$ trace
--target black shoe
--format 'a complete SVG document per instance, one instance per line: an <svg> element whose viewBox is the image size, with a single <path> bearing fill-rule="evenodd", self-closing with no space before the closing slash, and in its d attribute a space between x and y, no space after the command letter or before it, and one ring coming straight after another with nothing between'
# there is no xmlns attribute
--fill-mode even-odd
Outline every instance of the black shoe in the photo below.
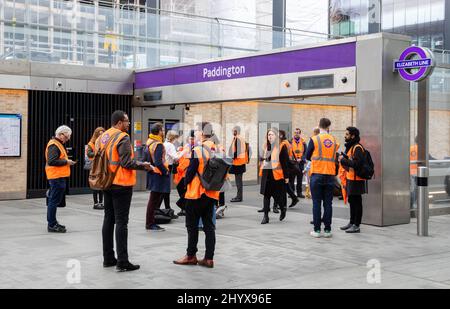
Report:
<svg viewBox="0 0 450 309"><path fill-rule="evenodd" d="M305 199L304 198L306 197L302 194L296 196L299 198Z"/></svg>
<svg viewBox="0 0 450 309"><path fill-rule="evenodd" d="M153 225L147 226L146 227L147 230L156 231L165 231L165 229L156 224L151 224Z"/></svg>
<svg viewBox="0 0 450 309"><path fill-rule="evenodd" d="M286 216L286 209L281 209L281 213L279 219L281 222Z"/></svg>
<svg viewBox="0 0 450 309"><path fill-rule="evenodd" d="M309 223L313 225L315 223L313 221L309 221L311 222Z"/></svg>
<svg viewBox="0 0 450 309"><path fill-rule="evenodd" d="M175 214L173 214L171 218L174 219L178 219L179 216Z"/></svg>
<svg viewBox="0 0 450 309"><path fill-rule="evenodd" d="M277 214L279 213L279 211L277 207L273 207L273 212Z"/></svg>
<svg viewBox="0 0 450 309"><path fill-rule="evenodd" d="M100 210L104 210L104 205L99 203L100 204L95 204L93 207L93 209Z"/></svg>
<svg viewBox="0 0 450 309"><path fill-rule="evenodd" d="M57 222L56 225L61 227L65 229L67 227L58 223L60 222Z"/></svg>
<svg viewBox="0 0 450 309"><path fill-rule="evenodd" d="M261 223L261 224L265 224L269 223L269 218L266 214L263 218L262 222Z"/></svg>
<svg viewBox="0 0 450 309"><path fill-rule="evenodd" d="M344 232L349 233L360 233L360 228L358 226L354 225L352 225L352 226Z"/></svg>
<svg viewBox="0 0 450 309"><path fill-rule="evenodd" d="M66 229L65 227L58 224L57 224L53 227L48 227L48 232L55 233L66 233Z"/></svg>
<svg viewBox="0 0 450 309"><path fill-rule="evenodd" d="M350 223L342 227L339 228L344 231L347 230L353 226L354 225Z"/></svg>
<svg viewBox="0 0 450 309"><path fill-rule="evenodd" d="M118 272L122 272L138 270L141 267L138 265L134 265L129 262L124 263L118 264L117 263L116 269Z"/></svg>
<svg viewBox="0 0 450 309"><path fill-rule="evenodd" d="M262 213L264 212L264 208L262 208L257 211L257 212ZM269 211L270 211L270 210L269 209Z"/></svg>
<svg viewBox="0 0 450 309"><path fill-rule="evenodd" d="M232 202L242 202L242 198L234 197L236 198L233 198L229 201Z"/></svg>
<svg viewBox="0 0 450 309"><path fill-rule="evenodd" d="M299 202L299 198L298 197L294 197L296 198L293 198L291 204L290 203L289 207L293 207Z"/></svg>
<svg viewBox="0 0 450 309"><path fill-rule="evenodd" d="M103 267L105 268L112 267L117 265L117 260L115 259L111 261L104 261L103 263Z"/></svg>

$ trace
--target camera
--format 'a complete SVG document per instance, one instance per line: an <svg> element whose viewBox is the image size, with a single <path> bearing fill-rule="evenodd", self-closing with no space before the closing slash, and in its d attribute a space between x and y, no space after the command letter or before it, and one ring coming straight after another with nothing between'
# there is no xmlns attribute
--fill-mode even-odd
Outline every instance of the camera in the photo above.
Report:
<svg viewBox="0 0 450 309"><path fill-rule="evenodd" d="M347 81L347 77L344 77L341 79L342 83L346 83Z"/></svg>
<svg viewBox="0 0 450 309"><path fill-rule="evenodd" d="M57 84L57 87L61 87L62 86L62 82L60 81L59 81L55 84Z"/></svg>

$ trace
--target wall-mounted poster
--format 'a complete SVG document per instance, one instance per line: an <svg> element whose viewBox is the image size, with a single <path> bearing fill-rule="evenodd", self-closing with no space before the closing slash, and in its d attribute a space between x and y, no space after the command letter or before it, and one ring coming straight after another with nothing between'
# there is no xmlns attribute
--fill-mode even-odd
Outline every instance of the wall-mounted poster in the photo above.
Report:
<svg viewBox="0 0 450 309"><path fill-rule="evenodd" d="M0 114L0 157L21 157L21 126L22 116L19 114Z"/></svg>

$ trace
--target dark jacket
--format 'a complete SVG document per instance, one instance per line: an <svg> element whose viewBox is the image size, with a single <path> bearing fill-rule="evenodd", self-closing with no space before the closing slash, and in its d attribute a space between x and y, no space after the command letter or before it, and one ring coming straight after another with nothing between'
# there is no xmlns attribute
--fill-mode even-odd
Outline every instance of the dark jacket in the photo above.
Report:
<svg viewBox="0 0 450 309"><path fill-rule="evenodd" d="M136 160L136 159L132 158L131 145L130 137L129 136L125 136L125 137L121 139L119 143L117 145L117 149L119 156L119 162L120 166L126 169L133 170L145 170L144 165L143 167L142 162ZM124 187L122 186L116 185L112 185L110 189L119 189Z"/></svg>
<svg viewBox="0 0 450 309"><path fill-rule="evenodd" d="M235 148L236 150L233 154L232 149L233 145L230 146L228 155L233 159L237 159L238 155L238 153L241 153L242 151L240 142L239 144L237 138L234 142ZM245 164L238 166L232 165L229 170L229 174L242 174L246 172L246 164Z"/></svg>
<svg viewBox="0 0 450 309"><path fill-rule="evenodd" d="M163 161L163 150L164 145L159 143L156 147L154 155L154 163L151 156L147 146L144 154L145 161L150 162L162 172L162 176L161 174L150 172L147 173L147 189L154 192L163 193L170 193L171 186L170 181L170 174L168 169L164 166Z"/></svg>
<svg viewBox="0 0 450 309"><path fill-rule="evenodd" d="M47 164L50 166L63 166L67 165L67 160L65 159L59 159L61 154L59 148L55 145L51 145L50 147L49 145L47 156ZM53 139L57 140L58 141L65 147L64 145L60 140L55 137Z"/></svg>
<svg viewBox="0 0 450 309"><path fill-rule="evenodd" d="M262 170L262 174L260 192L263 195L268 193L266 189L271 189L276 190L278 186L274 186L274 183L284 184L286 179L289 177L288 169L288 165L289 157L286 147L282 147L282 148L279 155L280 162L283 172L284 176L283 180L275 181L273 177L272 169L264 169ZM272 156L269 156L268 160L270 160Z"/></svg>
<svg viewBox="0 0 450 309"><path fill-rule="evenodd" d="M341 164L347 172L351 168L358 170L361 166L364 159L364 154L360 147L357 147L355 150L353 159L352 160L344 158L341 160ZM347 179L347 195L361 195L367 193L367 181L363 180L351 180ZM346 148L345 153L349 156L349 151L352 146L359 143L359 138L357 141L353 141L345 144Z"/></svg>

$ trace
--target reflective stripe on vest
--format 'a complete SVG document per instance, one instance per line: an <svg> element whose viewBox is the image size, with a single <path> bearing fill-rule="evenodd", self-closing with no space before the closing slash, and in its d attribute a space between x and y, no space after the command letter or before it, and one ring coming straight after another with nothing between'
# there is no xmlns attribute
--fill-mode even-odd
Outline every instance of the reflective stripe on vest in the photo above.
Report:
<svg viewBox="0 0 450 309"><path fill-rule="evenodd" d="M159 144L161 144L163 147L162 158L162 162L166 169L168 170L169 165L168 164L165 159L166 156L164 144L163 143L152 139L148 139L147 143L146 143L148 147L150 155L152 159L152 165L155 165L155 154L156 149ZM162 175L162 172L155 166L154 168L154 172L158 174Z"/></svg>
<svg viewBox="0 0 450 309"><path fill-rule="evenodd" d="M248 157L246 149L245 141L242 137L238 136L237 136L233 139L232 146L232 154L234 159L234 154L236 151L236 145L236 138L240 146L240 153L237 153L237 158L233 160L233 164L234 166L238 166L246 164L248 161Z"/></svg>
<svg viewBox="0 0 450 309"><path fill-rule="evenodd" d="M336 152L339 147L333 135L323 133L313 137L314 149L311 160L311 174L336 175Z"/></svg>
<svg viewBox="0 0 450 309"><path fill-rule="evenodd" d="M358 177L355 172L353 168L349 168L349 170L346 174L346 178L349 180L365 180L365 179ZM355 149L359 146L362 150L364 153L364 150L362 146L358 144L353 146L352 146L347 153L347 155L351 161L352 159L353 161Z"/></svg>
<svg viewBox="0 0 450 309"><path fill-rule="evenodd" d="M292 146L293 152L295 156L296 159L301 159L303 155L305 150L304 147L304 140L302 139L299 140L299 142L298 144L294 138L292 141Z"/></svg>
<svg viewBox="0 0 450 309"><path fill-rule="evenodd" d="M277 147L275 146L272 151L271 154L271 168L273 176L275 180L279 180L284 179L284 174L281 165L279 161L279 152ZM259 174L259 176L262 176L262 173L263 169L268 168L267 165L264 164L265 160L261 163ZM267 158L267 146L264 152L264 158Z"/></svg>
<svg viewBox="0 0 450 309"><path fill-rule="evenodd" d="M128 134L119 130L115 128L110 128L105 132L101 135L98 141L101 150L103 149L113 135L115 137L105 150L109 163L108 167L110 172L113 173L117 170L116 175L113 182L114 185L123 186L134 186L136 182L136 171L124 168L120 164L120 158L117 147L119 143L124 137L128 136ZM134 152L130 142L131 159L134 159Z"/></svg>
<svg viewBox="0 0 450 309"><path fill-rule="evenodd" d="M220 191L210 191L205 189L201 183L199 176L196 174L191 182L187 186L187 190L185 196L186 199L200 199L203 194L204 194L213 199L219 200ZM198 158L199 164L197 171L199 175L203 175L204 165L205 163L204 156L208 161L210 156L208 151L205 148L202 152L202 146L196 146L193 150L195 153L195 157ZM212 150L215 146L213 142L209 141L206 141L202 144Z"/></svg>
<svg viewBox="0 0 450 309"><path fill-rule="evenodd" d="M59 160L63 159L68 160L68 156L65 148L59 141L55 139L51 139L48 143L45 152L46 163L45 170L48 181L49 180L68 177L70 176L70 166L69 164L62 166L49 166L48 163L48 148L52 145L56 145L60 152Z"/></svg>

